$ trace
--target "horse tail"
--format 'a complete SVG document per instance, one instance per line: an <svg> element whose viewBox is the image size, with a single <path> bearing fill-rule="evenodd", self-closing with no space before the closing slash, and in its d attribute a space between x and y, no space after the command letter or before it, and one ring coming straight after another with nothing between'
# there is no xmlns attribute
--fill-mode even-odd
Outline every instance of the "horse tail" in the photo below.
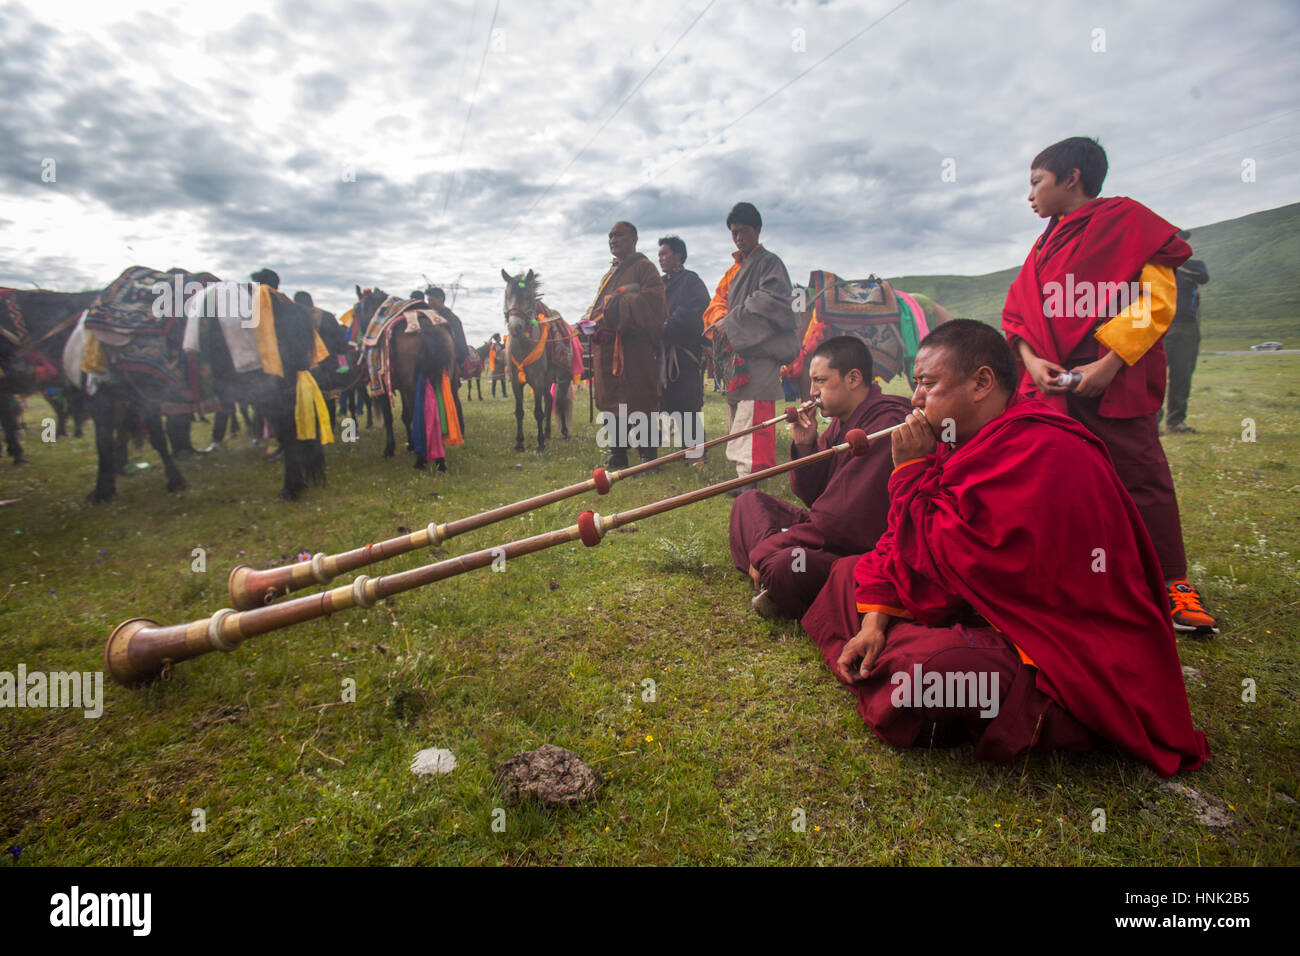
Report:
<svg viewBox="0 0 1300 956"><path fill-rule="evenodd" d="M417 369L427 380L437 388L441 381L444 371L451 375L455 361L455 347L454 338L448 327L435 325L430 327L422 327L420 334L420 348L417 358Z"/></svg>

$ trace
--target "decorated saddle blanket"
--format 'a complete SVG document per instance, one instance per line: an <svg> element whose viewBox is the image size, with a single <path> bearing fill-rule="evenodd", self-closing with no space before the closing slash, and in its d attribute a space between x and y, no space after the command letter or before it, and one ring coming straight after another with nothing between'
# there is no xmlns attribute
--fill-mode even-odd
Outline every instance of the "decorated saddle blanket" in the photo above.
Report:
<svg viewBox="0 0 1300 956"><path fill-rule="evenodd" d="M419 333L421 320L423 316L436 325L446 325L445 319L419 299L403 300L391 295L376 310L369 322L361 341L369 373L368 393L372 396L383 394L392 397L392 382L390 352L390 339L393 334Z"/></svg>
<svg viewBox="0 0 1300 956"><path fill-rule="evenodd" d="M851 335L863 340L871 351L875 375L887 382L897 375L910 373L910 361L915 354L919 327L924 327L924 314L914 299L908 296L906 305L888 282L872 275L863 280L842 280L831 272L813 271L809 280L809 311L811 316L799 354L787 368L784 377L795 378L802 374L813 351L828 338L841 335Z"/></svg>
<svg viewBox="0 0 1300 956"><path fill-rule="evenodd" d="M154 394L167 412L200 411L216 407L210 391L210 375L200 374L200 355L183 350L185 327L185 302L188 296L200 293L203 286L219 280L210 274L174 269L163 272L134 265L123 272L90 306L82 323L86 337L83 370L124 376L138 384L152 381Z"/></svg>

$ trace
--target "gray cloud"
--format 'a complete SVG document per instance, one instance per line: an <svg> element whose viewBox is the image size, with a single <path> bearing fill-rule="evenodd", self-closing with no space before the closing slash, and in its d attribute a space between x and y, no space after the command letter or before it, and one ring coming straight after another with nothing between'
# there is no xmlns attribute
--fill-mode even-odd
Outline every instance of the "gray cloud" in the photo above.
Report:
<svg viewBox="0 0 1300 956"><path fill-rule="evenodd" d="M648 254L657 235L678 231L691 247L691 261L711 287L730 262L731 243L722 220L737 199L753 200L765 214L764 238L800 280L817 267L849 273L986 272L1016 264L1042 225L1025 203L1029 159L1046 144L1077 132L1099 135L1111 156L1107 193L1133 195L1173 221L1195 226L1300 199L1297 63L1285 45L1300 24L1296 7L1192 1L1170 16L1123 4L1069 2L1032 15L994 3L911 3L813 71L799 75L876 16L853 4L763 3L710 11L618 113L612 113L703 7L695 2L669 13L562 0L546 5L502 5L476 96L491 5L285 1L259 9L232 9L228 19L137 14L95 27L49 18L38 5L0 7L0 182L7 228L0 237L0 282L33 280L66 289L107 284L137 251L238 278L265 264L330 308L345 308L354 282L406 292L426 273L443 284L463 276L458 308L474 336L499 326L498 269L532 267L546 276L549 302L571 315L586 307L608 258L604 235L615 218L636 222ZM1256 183L1241 182L1241 162L1250 157L1259 165ZM57 161L57 182L40 179L46 156ZM608 120L608 126L562 177L572 157ZM1093 28L1106 29L1106 52L1093 51ZM805 30L807 52L792 50L792 30Z"/></svg>

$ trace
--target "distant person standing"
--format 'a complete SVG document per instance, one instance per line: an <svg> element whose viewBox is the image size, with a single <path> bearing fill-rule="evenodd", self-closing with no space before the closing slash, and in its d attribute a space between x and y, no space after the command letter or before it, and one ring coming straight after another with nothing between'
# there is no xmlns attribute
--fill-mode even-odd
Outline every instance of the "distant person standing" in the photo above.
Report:
<svg viewBox="0 0 1300 956"><path fill-rule="evenodd" d="M706 334L714 339L715 356L723 368L727 391L729 432L739 431L774 417L776 403L784 398L779 368L793 359L799 351L791 283L782 260L759 243L762 221L759 211L749 202L739 202L730 211L725 221L738 251L733 254L734 264L723 276L704 315ZM775 426L728 442L727 459L735 463L738 478L775 465ZM739 489L732 489L732 497L739 495Z"/></svg>
<svg viewBox="0 0 1300 956"><path fill-rule="evenodd" d="M708 288L696 273L683 267L687 257L686 243L675 235L659 239L659 264L663 272L668 312L668 320L664 331L662 357L662 412L681 414L683 446L689 436L695 444L704 442L701 413L703 402L703 314L710 301ZM687 426L687 416L693 416L693 426Z"/></svg>
<svg viewBox="0 0 1300 956"><path fill-rule="evenodd" d="M1169 433L1195 433L1196 429L1185 423L1192 377L1198 358L1200 339L1199 315L1200 287L1209 281L1207 265L1201 260L1190 259L1177 268L1175 275L1177 294L1176 314L1165 336L1165 346L1168 370L1168 389L1166 427ZM1190 238L1190 233L1184 229L1177 234L1184 240Z"/></svg>
<svg viewBox="0 0 1300 956"><path fill-rule="evenodd" d="M660 411L661 392L658 370L658 352L668 317L664 283L658 271L645 255L636 251L638 235L635 225L621 220L612 226L608 238L612 262L599 284L597 297L583 318L596 324L592 342L593 389L596 408L618 419L639 412L648 417ZM629 423L619 430L629 444L613 444L605 468L622 469L629 466L628 451L636 446L641 463L657 458L657 444Z"/></svg>

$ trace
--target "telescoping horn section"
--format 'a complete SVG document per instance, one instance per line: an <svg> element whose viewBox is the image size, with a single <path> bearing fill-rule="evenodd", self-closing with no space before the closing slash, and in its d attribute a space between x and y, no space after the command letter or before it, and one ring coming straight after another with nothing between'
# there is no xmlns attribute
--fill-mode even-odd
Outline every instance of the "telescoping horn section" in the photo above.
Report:
<svg viewBox="0 0 1300 956"><path fill-rule="evenodd" d="M329 590L247 610L221 609L201 621L165 626L145 618L132 618L115 627L105 646L105 669L120 684L132 685L149 680L173 664L215 651L233 652L248 638L355 607L372 607L379 600L492 564L501 557L511 559L576 540L594 548L611 530L848 452L859 454L871 440L893 430L889 429L865 437L856 429L842 443L801 458L625 511L606 515L585 510L571 526L373 579L364 575Z"/></svg>
<svg viewBox="0 0 1300 956"><path fill-rule="evenodd" d="M708 449L785 421L796 421L798 413L816 407L817 401L808 401L798 408L791 407L781 415L742 430L615 471L597 467L589 479L477 514L441 524L433 522L412 532L334 555L317 552L309 560L267 569L257 569L242 563L233 568L227 580L232 608L250 610L268 605L291 592L318 585L325 585L341 575L422 548L435 548L454 537L593 490L602 495L606 495L617 481L678 461L692 453L698 456Z"/></svg>

